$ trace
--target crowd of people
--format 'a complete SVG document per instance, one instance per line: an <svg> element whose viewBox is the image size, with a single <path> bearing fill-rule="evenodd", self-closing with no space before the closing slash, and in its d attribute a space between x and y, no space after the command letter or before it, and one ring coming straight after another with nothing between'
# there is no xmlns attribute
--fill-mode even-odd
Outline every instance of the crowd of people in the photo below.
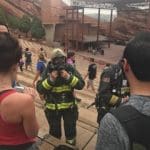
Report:
<svg viewBox="0 0 150 150"><path fill-rule="evenodd" d="M140 147L144 150L149 150L150 148L149 132L150 118L150 74L149 70L150 60L150 32L143 32L136 35L125 47L122 57L117 64L107 64L100 76L100 81L98 90L96 91L94 87L94 79L98 76L97 67L94 58L90 58L87 73L84 78L82 76L76 67L75 60L75 52L69 50L67 54L61 49L56 48L52 51L50 59L42 48L39 50L35 76L32 85L33 88L25 87L22 92L17 91L11 84L17 81L18 64L22 72L25 64L25 68L27 71L29 66L32 71L32 52L27 48L23 51L19 44L18 40L11 35L6 27L0 25L0 77L1 81L0 88L0 150L38 150L36 143L36 137L39 131L39 127L35 113L34 99L36 96L36 90L45 102L45 115L49 125L49 134L61 140L62 133L61 129L62 125L61 119L63 119L66 142L67 143L74 146L76 145L76 139L77 131L76 127L79 114L78 111L78 104L79 100L76 96L75 90L81 90L86 86L87 90L91 85L92 92L95 93L95 104L98 114L97 120L98 124L98 133L96 146L95 150L134 150ZM87 83L84 81L88 76Z"/></svg>

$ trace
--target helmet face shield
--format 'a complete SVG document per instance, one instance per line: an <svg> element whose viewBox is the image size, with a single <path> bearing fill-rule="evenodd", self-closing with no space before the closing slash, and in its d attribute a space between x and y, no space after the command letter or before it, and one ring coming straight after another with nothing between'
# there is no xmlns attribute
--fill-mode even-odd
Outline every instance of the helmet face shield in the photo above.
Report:
<svg viewBox="0 0 150 150"><path fill-rule="evenodd" d="M64 56L60 57L55 57L52 61L54 65L60 65L65 64L66 60Z"/></svg>
<svg viewBox="0 0 150 150"><path fill-rule="evenodd" d="M55 49L52 51L51 58L52 59L54 59L60 57L66 57L65 53L60 49Z"/></svg>
<svg viewBox="0 0 150 150"><path fill-rule="evenodd" d="M55 70L56 72L57 70L59 74L62 69L63 70L66 70L66 57L62 56L63 57L56 57L53 59L52 60L50 65L49 66L49 71L50 73ZM60 76L61 75L59 75L59 76Z"/></svg>
<svg viewBox="0 0 150 150"><path fill-rule="evenodd" d="M50 70L54 70L61 71L59 70L65 69L66 61L66 57L64 52L60 49L54 49L51 56L52 67L53 65L52 69L50 67Z"/></svg>

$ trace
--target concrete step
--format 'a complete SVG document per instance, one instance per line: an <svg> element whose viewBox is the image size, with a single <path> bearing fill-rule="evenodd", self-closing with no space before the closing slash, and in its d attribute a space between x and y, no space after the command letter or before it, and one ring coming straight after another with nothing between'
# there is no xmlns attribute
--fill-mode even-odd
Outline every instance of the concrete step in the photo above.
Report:
<svg viewBox="0 0 150 150"><path fill-rule="evenodd" d="M18 76L20 76L21 78L21 76L27 79L32 79L33 80L35 76L35 72L34 74L33 72L28 70L24 70L23 72L18 72Z"/></svg>
<svg viewBox="0 0 150 150"><path fill-rule="evenodd" d="M26 77L34 79L36 72L36 68L34 66L36 66L35 64L32 68L33 68L33 71L30 70L30 68L27 70L23 69L25 70L22 72L19 71L18 74L21 75L26 76ZM99 81L95 80L97 81L94 81L95 92L96 91L97 91L99 85ZM90 90L86 89L86 84L84 90L90 92ZM91 89L91 87L88 88ZM87 85L87 82L86 83Z"/></svg>
<svg viewBox="0 0 150 150"><path fill-rule="evenodd" d="M27 81L30 85L32 83L35 76L35 73L31 71L26 70L22 72L19 72L18 75L18 79L21 78L23 78L26 83ZM88 99L93 99L95 97L96 93L89 89L84 88L83 90L76 90L76 94L77 92L80 96L81 94L83 98L85 95L87 99L88 96ZM97 86L96 89L95 91L97 91Z"/></svg>
<svg viewBox="0 0 150 150"><path fill-rule="evenodd" d="M43 141L41 141L38 147L39 147L39 150L53 150L54 148L55 147L51 144L47 142Z"/></svg>
<svg viewBox="0 0 150 150"><path fill-rule="evenodd" d="M56 138L48 134L46 135L45 136L42 140L39 136L39 138L41 141L40 145L39 143L38 146L40 149L41 150L53 150L51 148L55 149L53 148L56 147L59 145L64 145L68 147L68 148L72 148L74 150L79 150L76 146L72 146L64 142L63 140L59 139Z"/></svg>
<svg viewBox="0 0 150 150"><path fill-rule="evenodd" d="M76 92L78 97L78 94L80 96L84 99L93 100L94 99L96 94L94 93L83 90L77 90Z"/></svg>
<svg viewBox="0 0 150 150"><path fill-rule="evenodd" d="M18 79L19 83L23 84L21 85L32 87L32 85L33 79L25 77L21 75L18 75Z"/></svg>

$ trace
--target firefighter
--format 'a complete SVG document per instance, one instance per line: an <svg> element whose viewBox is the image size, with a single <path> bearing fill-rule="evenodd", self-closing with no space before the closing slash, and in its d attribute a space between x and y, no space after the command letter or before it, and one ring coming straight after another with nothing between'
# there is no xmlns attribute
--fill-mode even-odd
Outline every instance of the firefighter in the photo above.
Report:
<svg viewBox="0 0 150 150"><path fill-rule="evenodd" d="M98 113L97 122L100 123L100 121L103 117L110 109L110 108L114 108L118 106L122 103L126 102L128 100L129 92L129 86L122 69L122 65L121 61L117 64L106 64L106 66L103 71L101 75L100 80L99 86L95 101L96 105L95 103Z"/></svg>
<svg viewBox="0 0 150 150"><path fill-rule="evenodd" d="M66 57L64 53L61 49L54 49L51 56L51 60L48 64L46 71L43 76L43 80L37 83L37 90L42 96L43 94L46 101L46 105L45 113L50 127L49 134L55 137L60 139L61 137L61 118L63 118L64 124L64 128L66 139L66 143L73 145L77 144L76 143L76 122L78 118L78 109L76 100L74 96L74 89L81 90L82 90L85 84L83 79L79 73L76 69L66 62ZM47 76L46 78L46 74L48 74Z"/></svg>

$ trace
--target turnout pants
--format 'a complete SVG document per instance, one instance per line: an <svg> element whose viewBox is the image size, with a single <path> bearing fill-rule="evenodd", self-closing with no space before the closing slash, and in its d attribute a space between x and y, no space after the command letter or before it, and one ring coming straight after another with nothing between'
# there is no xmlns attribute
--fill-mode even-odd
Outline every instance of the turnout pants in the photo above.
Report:
<svg viewBox="0 0 150 150"><path fill-rule="evenodd" d="M71 140L75 138L76 136L76 122L78 118L78 110L76 105L74 108L70 108L62 110L54 110L46 109L45 111L46 117L48 121L50 128L49 134L50 134L55 137L60 139L62 135L61 128L61 118L63 118L64 128L66 139L67 140Z"/></svg>

